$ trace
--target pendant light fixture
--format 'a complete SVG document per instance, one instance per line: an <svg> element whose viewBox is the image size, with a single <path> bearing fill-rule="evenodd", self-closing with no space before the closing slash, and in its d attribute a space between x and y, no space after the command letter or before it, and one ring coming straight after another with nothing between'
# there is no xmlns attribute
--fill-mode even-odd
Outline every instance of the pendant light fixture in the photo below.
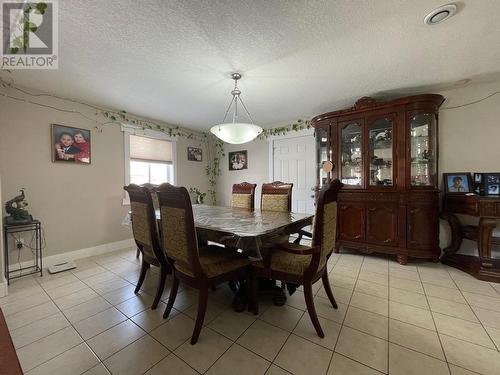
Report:
<svg viewBox="0 0 500 375"><path fill-rule="evenodd" d="M237 84L238 80L242 77L240 73L233 73L231 76L234 81L234 89L231 91L232 99L225 113L222 123L214 126L210 130L213 134L224 142L232 144L241 144L246 143L254 139L263 131L261 127L254 124L251 116L240 96L241 92L238 88ZM238 107L239 103L243 107L250 121L250 123L238 121ZM234 103L234 109L232 117L232 122L226 122L226 119L230 111Z"/></svg>

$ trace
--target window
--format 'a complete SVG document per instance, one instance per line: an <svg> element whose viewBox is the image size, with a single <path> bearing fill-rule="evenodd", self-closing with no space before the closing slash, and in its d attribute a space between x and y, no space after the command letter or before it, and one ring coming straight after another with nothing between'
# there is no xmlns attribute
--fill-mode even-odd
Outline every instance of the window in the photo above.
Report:
<svg viewBox="0 0 500 375"><path fill-rule="evenodd" d="M166 182L174 184L173 146L171 141L134 135L130 135L129 139L130 179L130 183L139 184L149 183L157 185Z"/></svg>

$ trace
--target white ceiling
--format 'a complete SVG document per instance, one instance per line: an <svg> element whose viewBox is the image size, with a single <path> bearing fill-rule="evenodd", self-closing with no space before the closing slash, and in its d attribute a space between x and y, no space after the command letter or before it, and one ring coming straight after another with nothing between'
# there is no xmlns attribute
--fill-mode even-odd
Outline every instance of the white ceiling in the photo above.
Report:
<svg viewBox="0 0 500 375"><path fill-rule="evenodd" d="M408 88L454 82L468 77L485 75L500 71L500 0L468 0L459 3L460 13L443 23L432 27L423 24L423 17L432 9L444 4L448 0L332 0L328 1L270 0L214 0L210 1L112 0L65 0L59 2L59 71L14 71L14 81L18 84L130 112L150 118L198 129L207 129L221 120L229 102L232 83L229 76L232 71L241 71L244 75L240 83L243 98L255 121L263 126L307 117L352 104L358 97L386 92L409 92Z"/></svg>

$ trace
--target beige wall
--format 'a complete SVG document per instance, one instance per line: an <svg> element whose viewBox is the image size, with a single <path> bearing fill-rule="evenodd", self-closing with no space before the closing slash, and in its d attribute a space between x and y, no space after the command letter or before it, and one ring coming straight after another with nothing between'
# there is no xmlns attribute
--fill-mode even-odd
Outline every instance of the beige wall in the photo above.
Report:
<svg viewBox="0 0 500 375"><path fill-rule="evenodd" d="M25 188L31 214L42 221L47 245L44 255L51 255L127 239L132 237L130 228L120 225L129 208L122 205L124 180L124 164L123 135L119 125L106 125L102 133L92 130L92 164L88 166L53 163L51 157L50 123L54 123L89 129L93 129L95 123L76 114L65 113L27 103L18 102L5 98L0 98L0 175L2 175L2 207L5 201L18 194L19 188ZM200 142L179 138L177 142L177 160L178 164L177 181L178 185L195 186L207 192L208 186L205 174L206 158L206 149L204 149L204 162L187 162L187 145L200 147Z"/></svg>
<svg viewBox="0 0 500 375"><path fill-rule="evenodd" d="M269 182L269 142L266 140L256 140L246 144L238 145L234 145L224 144L225 154L220 163L221 169L221 174L218 179L217 193L217 199L218 205L222 205L229 206L231 202L231 190L233 184L244 182L255 183L257 184L255 207L258 207L259 203L260 191L262 183ZM248 169L239 171L229 171L228 151L248 150Z"/></svg>

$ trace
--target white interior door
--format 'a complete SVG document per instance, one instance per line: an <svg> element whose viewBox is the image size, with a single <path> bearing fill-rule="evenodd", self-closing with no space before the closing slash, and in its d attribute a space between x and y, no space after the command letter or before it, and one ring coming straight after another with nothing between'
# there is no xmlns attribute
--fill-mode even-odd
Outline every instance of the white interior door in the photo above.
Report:
<svg viewBox="0 0 500 375"><path fill-rule="evenodd" d="M289 182L293 183L292 198L292 212L309 213L314 213L314 194L312 189L316 183L315 168L315 141L313 135L309 135L291 138L285 138L273 140L273 181Z"/></svg>

